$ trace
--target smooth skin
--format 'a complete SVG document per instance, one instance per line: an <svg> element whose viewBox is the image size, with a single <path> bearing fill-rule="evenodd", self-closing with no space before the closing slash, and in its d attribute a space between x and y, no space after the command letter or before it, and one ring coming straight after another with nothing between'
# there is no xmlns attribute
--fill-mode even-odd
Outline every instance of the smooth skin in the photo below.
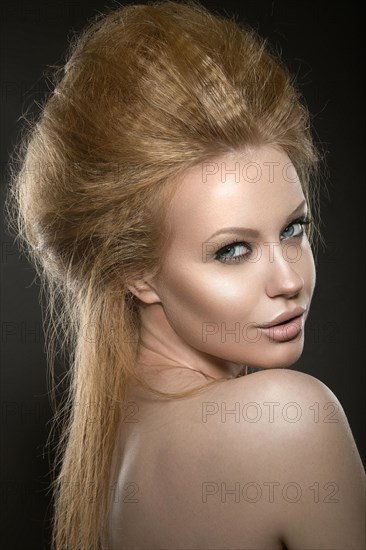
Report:
<svg viewBox="0 0 366 550"><path fill-rule="evenodd" d="M204 378L192 369L200 369L207 376L228 379L198 395L181 400L165 401L150 397L132 383L129 388L127 410L122 422L111 481L111 511L110 518L111 550L216 549L239 550L361 550L365 548L365 477L361 461L344 412L335 395L321 382L312 376L285 369L300 357L304 342L304 328L295 339L277 342L257 327L272 320L279 314L302 306L308 314L315 283L314 261L303 222L307 214L302 188L288 156L280 150L267 146L217 158L212 163L195 167L185 174L173 199L168 214L169 240L162 259L162 268L157 277L131 281L130 289L139 299L142 324L141 343L136 368L152 384L163 391L182 391L204 383ZM248 376L236 378L243 364L263 369ZM214 233L228 226L246 227L234 234ZM229 333L239 325L239 332Z"/></svg>
<svg viewBox="0 0 366 550"><path fill-rule="evenodd" d="M286 367L294 363L300 356L304 344L303 333L294 341L279 344L258 330L257 326L272 321L277 315L301 306L308 312L315 283L315 270L312 252L302 224L295 220L307 216L307 207L301 184L287 154L270 147L263 147L240 154L230 154L190 169L183 178L170 206L167 223L170 231L160 274L155 280L136 281L130 288L141 300L142 327L139 366L165 363L170 366L177 364L198 369L217 378L237 373L240 364L263 368ZM213 236L217 231L234 226L244 228L231 234L223 233ZM229 244L229 249L221 250L220 261L215 256L216 252Z"/></svg>

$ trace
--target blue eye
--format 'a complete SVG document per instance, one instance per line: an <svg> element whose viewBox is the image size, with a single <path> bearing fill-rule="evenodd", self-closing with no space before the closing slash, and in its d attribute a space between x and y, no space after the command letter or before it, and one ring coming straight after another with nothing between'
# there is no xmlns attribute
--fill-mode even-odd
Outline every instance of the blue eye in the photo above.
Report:
<svg viewBox="0 0 366 550"><path fill-rule="evenodd" d="M247 256L250 254L250 249L248 245L244 242L235 241L225 246L216 252L215 259L221 262L226 263L240 262Z"/></svg>
<svg viewBox="0 0 366 550"><path fill-rule="evenodd" d="M300 235L303 231L303 225L299 222L295 222L286 227L282 233L284 235L286 232L285 238L288 238Z"/></svg>
<svg viewBox="0 0 366 550"><path fill-rule="evenodd" d="M282 235L284 235L284 238L289 238L298 237L302 235L304 231L304 227L305 225L309 225L312 221L308 218L303 217L305 218L296 219L283 230Z"/></svg>

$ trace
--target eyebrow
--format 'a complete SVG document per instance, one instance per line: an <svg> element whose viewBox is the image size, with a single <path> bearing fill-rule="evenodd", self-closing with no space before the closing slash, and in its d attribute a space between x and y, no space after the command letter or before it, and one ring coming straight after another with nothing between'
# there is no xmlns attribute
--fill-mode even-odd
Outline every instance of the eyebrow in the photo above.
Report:
<svg viewBox="0 0 366 550"><path fill-rule="evenodd" d="M220 229L213 233L205 242L209 241L216 236L220 234L231 234L244 233L252 238L258 238L260 234L259 230L237 226L231 226L233 227L228 227ZM284 223L289 223L293 218L295 216L301 212L306 204L304 199L289 215L286 219Z"/></svg>

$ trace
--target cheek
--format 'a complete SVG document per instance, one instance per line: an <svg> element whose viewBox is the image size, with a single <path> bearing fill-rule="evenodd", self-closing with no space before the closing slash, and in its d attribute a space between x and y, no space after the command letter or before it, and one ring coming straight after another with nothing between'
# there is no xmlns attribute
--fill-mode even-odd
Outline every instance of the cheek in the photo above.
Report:
<svg viewBox="0 0 366 550"><path fill-rule="evenodd" d="M205 313L210 314L215 314L229 301L233 301L238 297L239 289L236 289L231 280L226 281L223 277L200 269L194 270L193 268L189 270L179 270L175 273L172 273L166 280L163 293L163 300L167 306L171 305L179 308L183 311L190 311L193 313L201 314Z"/></svg>
<svg viewBox="0 0 366 550"><path fill-rule="evenodd" d="M252 309L252 305L256 300L251 277L245 276L239 276L239 270L234 274L235 267L227 266L218 266L218 268L196 266L192 265L190 269L178 269L175 273L171 270L163 275L160 295L162 300L165 313L171 325L179 332L188 330L191 332L195 331L201 333L203 324L208 322L225 323L240 321L249 316Z"/></svg>

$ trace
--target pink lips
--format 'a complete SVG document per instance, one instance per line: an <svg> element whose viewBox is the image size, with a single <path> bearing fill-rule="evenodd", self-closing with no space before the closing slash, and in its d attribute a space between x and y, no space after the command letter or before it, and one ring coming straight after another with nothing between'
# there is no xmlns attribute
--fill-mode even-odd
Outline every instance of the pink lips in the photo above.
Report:
<svg viewBox="0 0 366 550"><path fill-rule="evenodd" d="M273 340L283 342L292 340L298 336L303 327L304 321L304 315L305 309L301 307L297 307L291 311L285 312L279 315L270 322L264 325L258 327Z"/></svg>

